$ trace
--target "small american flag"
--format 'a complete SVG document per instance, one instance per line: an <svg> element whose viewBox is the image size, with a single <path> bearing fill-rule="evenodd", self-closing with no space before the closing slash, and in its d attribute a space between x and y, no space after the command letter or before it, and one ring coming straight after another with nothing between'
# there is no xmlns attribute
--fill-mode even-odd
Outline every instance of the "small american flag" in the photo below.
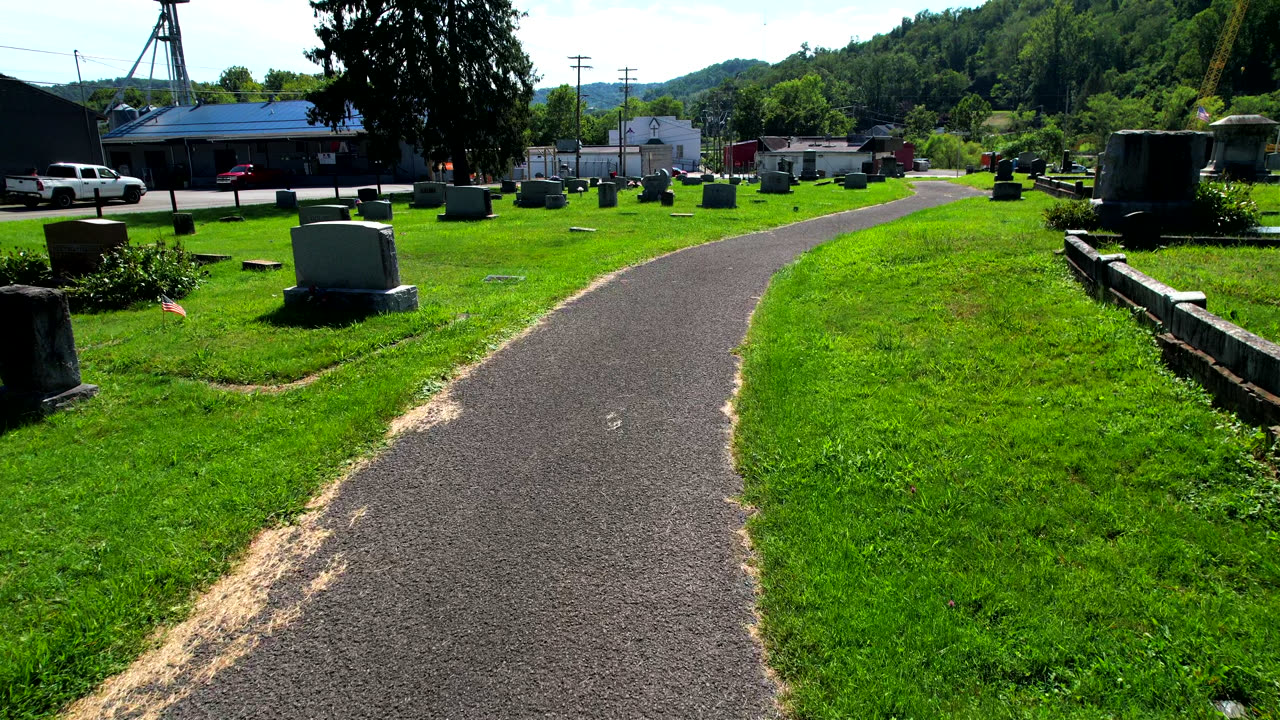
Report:
<svg viewBox="0 0 1280 720"><path fill-rule="evenodd" d="M162 311L177 314L185 318L187 315L186 311L181 306L165 295L161 295L161 307Z"/></svg>
<svg viewBox="0 0 1280 720"><path fill-rule="evenodd" d="M1197 112L1197 116L1199 120L1206 123L1210 121L1211 117L1207 110L1202 106L1198 106Z"/></svg>

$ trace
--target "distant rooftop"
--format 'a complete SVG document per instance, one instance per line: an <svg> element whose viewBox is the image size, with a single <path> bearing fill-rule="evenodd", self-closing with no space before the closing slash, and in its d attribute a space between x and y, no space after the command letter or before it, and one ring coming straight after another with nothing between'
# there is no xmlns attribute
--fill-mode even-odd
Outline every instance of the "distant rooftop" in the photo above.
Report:
<svg viewBox="0 0 1280 720"><path fill-rule="evenodd" d="M335 132L322 125L310 125L305 116L313 104L303 99L260 103L208 104L203 105L159 108L117 128L102 137L104 143L160 142L185 139L216 140L246 140L353 136L364 132L361 115L355 114L348 118L346 126Z"/></svg>

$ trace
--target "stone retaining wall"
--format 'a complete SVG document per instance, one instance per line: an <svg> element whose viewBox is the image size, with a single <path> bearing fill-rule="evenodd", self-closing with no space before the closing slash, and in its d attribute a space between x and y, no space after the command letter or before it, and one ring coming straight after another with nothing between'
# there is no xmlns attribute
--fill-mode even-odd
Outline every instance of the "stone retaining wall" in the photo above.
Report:
<svg viewBox="0 0 1280 720"><path fill-rule="evenodd" d="M1280 424L1280 345L1260 337L1207 311L1204 293L1179 291L1140 272L1128 265L1124 254L1101 255L1090 245L1088 234L1081 231L1068 231L1064 241L1064 255L1072 271L1096 296L1142 312L1141 317L1155 329L1165 362L1176 371L1199 382L1212 393L1217 404L1238 414L1248 422L1268 426Z"/></svg>
<svg viewBox="0 0 1280 720"><path fill-rule="evenodd" d="M1054 197L1072 199L1092 199L1092 188L1084 186L1084 180L1064 180L1043 176L1034 179L1034 189L1044 192Z"/></svg>

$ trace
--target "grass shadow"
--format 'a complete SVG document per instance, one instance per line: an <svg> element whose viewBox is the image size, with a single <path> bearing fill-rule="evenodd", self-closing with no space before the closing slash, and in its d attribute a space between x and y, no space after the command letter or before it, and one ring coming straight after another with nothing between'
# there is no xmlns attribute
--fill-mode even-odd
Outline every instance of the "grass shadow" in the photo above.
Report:
<svg viewBox="0 0 1280 720"><path fill-rule="evenodd" d="M287 327L304 329L337 328L350 327L378 314L373 310L328 305L323 295L315 295L308 304L281 306L258 317L259 321L278 327Z"/></svg>

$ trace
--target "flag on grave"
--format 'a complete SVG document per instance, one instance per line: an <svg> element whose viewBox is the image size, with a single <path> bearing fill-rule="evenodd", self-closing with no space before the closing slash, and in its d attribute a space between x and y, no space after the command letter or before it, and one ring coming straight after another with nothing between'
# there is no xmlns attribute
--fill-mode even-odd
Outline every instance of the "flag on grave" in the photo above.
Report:
<svg viewBox="0 0 1280 720"><path fill-rule="evenodd" d="M165 295L161 295L161 308L163 312L170 312L181 316L185 318L187 315L186 311L181 306Z"/></svg>

